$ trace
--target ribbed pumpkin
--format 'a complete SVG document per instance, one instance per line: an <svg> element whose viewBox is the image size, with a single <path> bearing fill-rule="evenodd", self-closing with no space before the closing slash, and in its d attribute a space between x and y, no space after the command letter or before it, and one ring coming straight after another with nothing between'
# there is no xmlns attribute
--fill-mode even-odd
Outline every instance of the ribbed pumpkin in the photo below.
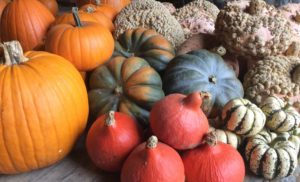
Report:
<svg viewBox="0 0 300 182"><path fill-rule="evenodd" d="M24 51L33 50L37 50L44 46L44 40L47 31L49 27L54 20L54 17L48 9L42 4L36 0L14 0L9 3L3 12L1 19L1 24L0 28L2 41L18 40L21 44L24 50Z"/></svg>
<svg viewBox="0 0 300 182"><path fill-rule="evenodd" d="M127 5L132 2L130 1L132 0L101 0L101 5L107 5L111 6L117 10L118 12L122 9ZM97 5L97 0L75 0L77 1L77 5L80 7L86 4L93 4Z"/></svg>
<svg viewBox="0 0 300 182"><path fill-rule="evenodd" d="M120 56L129 57L133 56L140 57L146 60L155 70L160 71L164 70L167 65L169 61L173 59L175 55L175 51L172 44L154 30L141 28L136 28L138 29L133 29L125 31L122 35L120 35L118 39L115 43L115 50L112 56Z"/></svg>
<svg viewBox="0 0 300 182"><path fill-rule="evenodd" d="M80 71L87 71L93 69L107 61L111 56L113 52L114 48L114 41L112 35L107 28L103 27L97 23L89 22L81 22L77 12L77 8L73 8L73 14L76 21L76 25L72 24L63 24L52 27L48 33L47 38L45 42L45 47L46 51L57 54L65 58L71 62Z"/></svg>
<svg viewBox="0 0 300 182"><path fill-rule="evenodd" d="M58 161L67 155L71 150L76 140L84 130L86 125L88 113L88 99L85 85L78 71L66 60L59 56L45 52L28 52L23 55L19 42L12 42L10 43L5 43L5 62L0 63L0 88L1 92L0 101L0 106L1 110L0 117L0 174L10 174L24 172L45 167L50 165Z"/></svg>
<svg viewBox="0 0 300 182"><path fill-rule="evenodd" d="M126 114L118 112L110 111L110 112L101 116L94 122L89 131L87 137L86 141L86 145L87 151L90 157L96 166L103 170L107 171L114 172L120 171L123 164L126 159L133 149L142 142L141 131L139 126L134 119Z"/></svg>
<svg viewBox="0 0 300 182"><path fill-rule="evenodd" d="M290 175L294 172L297 167L298 162L297 159L297 146L286 138L284 137L279 137L274 133L263 130L258 134L250 138L246 145L245 153L246 159L251 171L255 174L263 177L267 179L272 179L281 177L285 177Z"/></svg>
<svg viewBox="0 0 300 182"><path fill-rule="evenodd" d="M159 142L156 136L151 136L148 141L141 144L131 153L125 162L122 168L121 175L121 182L185 182L184 170L184 166L182 161L178 153L174 149L167 145L163 143Z"/></svg>
<svg viewBox="0 0 300 182"><path fill-rule="evenodd" d="M0 0L0 22L1 20L1 16L4 9L9 2L9 0ZM1 33L0 34L0 42L1 40ZM1 31L1 28L0 30Z"/></svg>
<svg viewBox="0 0 300 182"><path fill-rule="evenodd" d="M217 137L217 141L222 142L226 144L230 144L233 147L237 149L241 144L242 140L241 137L230 131L221 129L218 129L211 127L209 128L209 132L212 132Z"/></svg>
<svg viewBox="0 0 300 182"><path fill-rule="evenodd" d="M194 51L178 56L171 60L166 69L163 79L163 84L164 90L166 94L177 93L190 94L188 93L196 92L205 91L210 93L212 97L212 101L214 108L219 110L230 100L236 98L243 97L244 93L242 84L240 82L236 77L234 72L231 68L226 65L222 58L218 55L210 52L206 50L197 50L199 51Z"/></svg>
<svg viewBox="0 0 300 182"><path fill-rule="evenodd" d="M51 12L55 17L58 11L58 4L56 0L38 0L45 5Z"/></svg>
<svg viewBox="0 0 300 182"><path fill-rule="evenodd" d="M300 121L300 115L297 111L297 110L287 103L286 104L283 100L276 96L270 96L265 99L260 105L260 107L265 114L267 119L266 122L266 127L276 132L284 132L291 131L299 127Z"/></svg>
<svg viewBox="0 0 300 182"><path fill-rule="evenodd" d="M248 100L246 99L241 98L237 98L228 102L224 107L222 111L222 121L225 128L237 134L247 136L252 136L258 133L262 130L265 125L266 119L266 117L262 110Z"/></svg>
<svg viewBox="0 0 300 182"><path fill-rule="evenodd" d="M162 82L159 75L146 61L141 58L135 57L128 58L122 57L116 57L112 59L105 65L100 66L92 72L89 81L89 104L92 117L94 118L111 110L123 112L133 116L137 118L139 122L145 126L148 125L149 112L151 109L153 104L165 96L162 87Z"/></svg>
<svg viewBox="0 0 300 182"><path fill-rule="evenodd" d="M101 1L99 0L95 0L96 5L92 4L87 4L83 6L80 7L80 10L85 10L89 7L90 7L94 8L97 12L101 12L102 13L106 16L112 21L114 21L115 17L117 16L118 12L116 9L111 6L102 4L101 6Z"/></svg>

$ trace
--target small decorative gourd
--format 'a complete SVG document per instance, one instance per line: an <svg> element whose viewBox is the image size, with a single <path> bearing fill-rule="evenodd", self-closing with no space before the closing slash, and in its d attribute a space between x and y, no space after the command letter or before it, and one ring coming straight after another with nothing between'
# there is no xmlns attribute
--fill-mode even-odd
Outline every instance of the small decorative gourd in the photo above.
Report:
<svg viewBox="0 0 300 182"><path fill-rule="evenodd" d="M217 129L212 127L210 127L209 132L211 132L215 134L217 138L218 141L221 142L226 143L224 144L229 144L233 147L237 149L241 144L242 140L240 136L230 131L221 129Z"/></svg>
<svg viewBox="0 0 300 182"><path fill-rule="evenodd" d="M266 127L276 132L285 132L290 131L295 129L299 126L300 120L300 115L295 108L287 103L286 103L280 98L274 95L274 96L267 97L260 105L260 107L265 114L266 116Z"/></svg>
<svg viewBox="0 0 300 182"><path fill-rule="evenodd" d="M266 130L262 130L260 133L250 138L249 139L246 145L245 154L246 160L252 172L257 175L262 176L267 179L271 179L289 176L294 172L297 167L298 162L297 159L297 148L293 142L289 141L287 137L281 136L277 137L275 133L270 132Z"/></svg>
<svg viewBox="0 0 300 182"><path fill-rule="evenodd" d="M262 130L265 125L266 119L266 117L262 110L248 100L246 99L241 98L237 98L228 102L224 107L222 111L222 120L225 127L227 129L237 134L247 136L252 136L258 133Z"/></svg>

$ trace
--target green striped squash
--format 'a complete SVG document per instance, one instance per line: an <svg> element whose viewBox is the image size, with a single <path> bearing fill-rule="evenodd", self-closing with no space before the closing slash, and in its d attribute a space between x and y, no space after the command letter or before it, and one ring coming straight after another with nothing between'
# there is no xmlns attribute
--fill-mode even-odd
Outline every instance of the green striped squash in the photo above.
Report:
<svg viewBox="0 0 300 182"><path fill-rule="evenodd" d="M227 130L218 129L211 127L210 126L209 132L213 132L216 136L217 137L217 141L222 142L226 144L230 144L233 147L237 149L241 145L241 141L242 141L240 136L239 136L234 133Z"/></svg>
<svg viewBox="0 0 300 182"><path fill-rule="evenodd" d="M291 131L295 129L299 126L300 120L300 115L295 108L284 102L283 100L276 96L269 96L271 97L267 97L261 104L260 107L265 114L266 116L266 127L273 131L278 132L284 132Z"/></svg>
<svg viewBox="0 0 300 182"><path fill-rule="evenodd" d="M265 124L266 118L263 112L254 104L249 101L249 100L241 98L237 98L230 101L225 105L222 111L222 121L225 128L239 135L242 135L247 137L252 136L260 132L263 128Z"/></svg>
<svg viewBox="0 0 300 182"><path fill-rule="evenodd" d="M262 176L267 179L272 179L281 177L285 177L290 175L294 172L297 167L297 148L293 142L289 141L287 137L283 136L278 136L274 133L270 132L265 129L258 134L250 138L249 139L246 145L245 154L246 160L248 164L251 171L257 175Z"/></svg>

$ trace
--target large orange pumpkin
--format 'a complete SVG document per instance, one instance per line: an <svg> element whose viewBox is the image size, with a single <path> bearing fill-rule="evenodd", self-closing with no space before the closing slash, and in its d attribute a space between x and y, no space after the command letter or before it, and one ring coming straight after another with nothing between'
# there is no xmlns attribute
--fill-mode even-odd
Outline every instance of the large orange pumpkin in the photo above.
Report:
<svg viewBox="0 0 300 182"><path fill-rule="evenodd" d="M20 41L22 46L25 51L32 50L39 50L43 46L44 42L44 38L46 34L47 30L50 25L54 20L54 17L48 9L42 4L36 0L14 0L10 2L4 10L1 19L1 24L0 29L1 33L1 37L3 41L7 41L16 40Z"/></svg>
<svg viewBox="0 0 300 182"><path fill-rule="evenodd" d="M45 5L51 12L55 17L58 11L58 4L56 0L38 0Z"/></svg>
<svg viewBox="0 0 300 182"><path fill-rule="evenodd" d="M4 9L5 8L9 1L7 0L0 0L0 22L1 20L1 16ZM0 42L1 40L1 32L0 34Z"/></svg>
<svg viewBox="0 0 300 182"><path fill-rule="evenodd" d="M92 4L87 4L81 7L80 6L80 10L85 10L89 7L93 7L92 8L96 9L97 12L101 12L106 16L113 21L118 13L118 12L115 7L114 9L112 6L106 5L101 5L100 1L96 1L96 5Z"/></svg>
<svg viewBox="0 0 300 182"><path fill-rule="evenodd" d="M86 89L82 78L77 70L68 61L61 57L50 53L33 51L23 54L22 49L19 43L15 41L3 45L5 52L5 62L0 63L0 88L1 92L0 99L0 174L8 174L24 172L48 166L58 161L67 155L71 150L76 140L85 128L88 114L88 101Z"/></svg>
<svg viewBox="0 0 300 182"><path fill-rule="evenodd" d="M131 3L131 0L101 0L101 5L108 5L114 7L118 12L130 3ZM77 0L77 5L80 7L86 4L94 4L96 5L98 0Z"/></svg>
<svg viewBox="0 0 300 182"><path fill-rule="evenodd" d="M113 52L114 48L114 40L112 35L107 28L102 26L97 23L89 22L81 22L79 17L77 8L73 8L73 14L76 21L76 25L68 24L61 24L53 27L49 32L46 39L45 44L45 50L49 52L57 54L69 60L80 71L87 71L93 69L102 64L110 58Z"/></svg>

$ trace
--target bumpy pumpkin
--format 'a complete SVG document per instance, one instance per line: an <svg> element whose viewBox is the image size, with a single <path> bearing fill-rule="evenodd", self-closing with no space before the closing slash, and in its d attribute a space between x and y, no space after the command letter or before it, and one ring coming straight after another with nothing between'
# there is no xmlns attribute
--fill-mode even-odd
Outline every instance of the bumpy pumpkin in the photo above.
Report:
<svg viewBox="0 0 300 182"><path fill-rule="evenodd" d="M283 137L279 137L274 133L263 130L258 134L250 138L246 145L245 154L247 161L251 171L257 175L262 176L267 179L273 179L279 177L283 177L291 175L297 167L298 162L297 159L297 148L294 143Z"/></svg>
<svg viewBox="0 0 300 182"><path fill-rule="evenodd" d="M51 12L55 17L58 11L58 4L56 0L38 0L45 5Z"/></svg>
<svg viewBox="0 0 300 182"><path fill-rule="evenodd" d="M5 62L0 62L0 86L1 90L0 103L1 110L0 117L0 174L8 174L25 172L45 167L55 163L67 155L71 150L76 140L84 130L86 125L88 113L88 99L85 85L78 71L66 60L59 56L45 52L37 52L33 51L23 54L20 44L16 42L12 42L4 44L5 56Z"/></svg>
<svg viewBox="0 0 300 182"><path fill-rule="evenodd" d="M284 132L291 131L295 129L299 126L300 120L300 115L297 111L297 110L287 103L286 104L283 100L276 96L271 96L267 98L261 103L260 107L265 114L267 118L266 122L266 126L273 131L278 132Z"/></svg>
<svg viewBox="0 0 300 182"><path fill-rule="evenodd" d="M252 136L258 133L262 130L265 125L266 121L266 117L262 110L254 104L249 101L249 100L241 98L237 98L230 101L225 105L222 111L222 120L223 124L228 130L232 131L237 134L247 136Z"/></svg>
<svg viewBox="0 0 300 182"><path fill-rule="evenodd" d="M89 81L89 100L90 112L93 117L106 113L110 110L123 112L136 117L144 126L148 124L149 111L151 110L153 104L165 96L162 87L162 82L159 75L144 59L136 57L127 58L123 57L115 57L106 64L95 69L91 74Z"/></svg>
<svg viewBox="0 0 300 182"><path fill-rule="evenodd" d="M54 20L54 17L48 9L41 3L36 0L14 0L9 3L3 12L1 19L1 24L0 28L2 41L6 41L17 40L21 43L22 46L25 51L32 50L36 50L40 49L44 44L44 40L47 31L49 27Z"/></svg>
<svg viewBox="0 0 300 182"><path fill-rule="evenodd" d="M244 94L242 85L235 75L234 71L224 63L223 59L218 55L210 52L206 50L200 50L194 51L176 57L171 61L167 67L163 78L163 82L164 90L166 94L176 93L180 93L187 94L198 91L198 92L203 91L209 92L212 96L212 103L216 109L220 109L230 100L234 98L243 97L243 93Z"/></svg>
<svg viewBox="0 0 300 182"><path fill-rule="evenodd" d="M81 7L80 6L80 10L85 10L90 7L94 8L97 12L101 12L102 13L106 16L111 20L113 21L118 13L118 11L114 8L111 6L107 5L103 5L103 3L101 6L101 1L99 0L95 0L95 5L93 4L87 4Z"/></svg>
<svg viewBox="0 0 300 182"><path fill-rule="evenodd" d="M108 29L96 23L90 22L81 22L77 12L77 8L73 8L73 13L76 24L63 24L55 26L48 32L47 38L45 44L45 49L49 52L57 54L62 56L72 62L79 71L87 71L93 69L107 61L111 56L113 52L114 48L114 41L112 35Z"/></svg>
<svg viewBox="0 0 300 182"><path fill-rule="evenodd" d="M119 36L118 41L115 42L115 50L113 54L115 56L122 56L129 57L133 56L140 57L146 60L152 67L158 71L164 70L169 61L175 57L175 51L171 43L162 36L153 30L141 28L136 28L138 29L133 29L125 31L122 35Z"/></svg>
<svg viewBox="0 0 300 182"><path fill-rule="evenodd" d="M226 144L230 144L233 147L237 149L241 144L242 140L241 137L230 131L221 129L218 129L211 127L209 128L209 132L211 132L215 134L217 138L217 141L222 142Z"/></svg>

